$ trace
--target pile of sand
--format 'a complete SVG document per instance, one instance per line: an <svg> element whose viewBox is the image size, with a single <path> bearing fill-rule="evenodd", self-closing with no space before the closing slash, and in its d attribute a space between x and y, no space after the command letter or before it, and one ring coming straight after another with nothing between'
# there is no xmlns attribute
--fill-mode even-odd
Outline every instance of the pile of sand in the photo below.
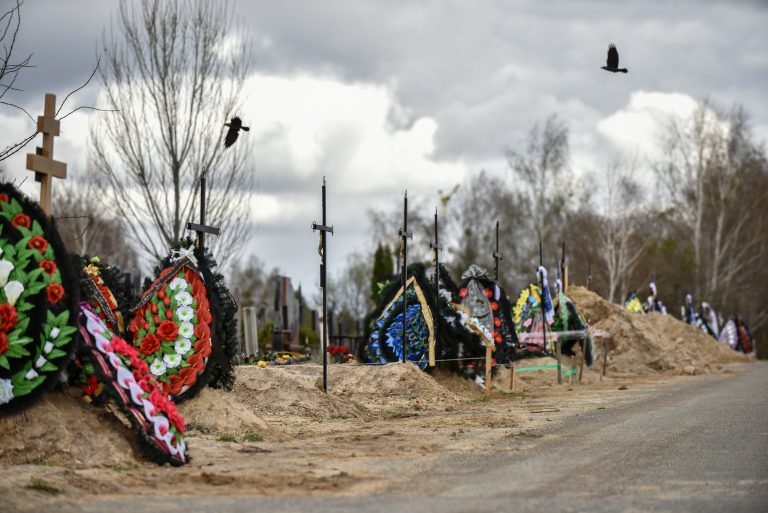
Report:
<svg viewBox="0 0 768 513"><path fill-rule="evenodd" d="M266 438L271 438L274 433L271 427L250 407L238 401L233 393L218 389L204 388L193 398L178 404L178 411L183 415L187 429L207 434L243 434L247 433L258 434Z"/></svg>
<svg viewBox="0 0 768 513"><path fill-rule="evenodd" d="M389 412L398 410L421 411L437 408L460 401L459 397L414 365L396 363L383 366L371 366L347 364L329 366L329 384L328 395L322 391L322 366L313 364L261 368L254 366L241 366L236 369L235 395L238 400L260 414L276 416L296 415L314 417L330 417L335 416L360 417L369 413Z"/></svg>
<svg viewBox="0 0 768 513"><path fill-rule="evenodd" d="M573 286L568 288L568 294L591 327L607 333L608 360L611 374L638 375L662 371L678 371L691 374L707 372L714 365L749 361L748 357L729 348L697 328L681 321L670 315L663 315L658 313L644 314L631 313L620 306L611 303L585 288ZM599 361L602 340L596 338L595 346Z"/></svg>
<svg viewBox="0 0 768 513"><path fill-rule="evenodd" d="M111 467L118 465L131 465L143 459L135 443L136 435L109 411L91 406L61 391L49 392L33 406L17 414L0 418L0 432L4 441L0 450L0 464L31 464L67 466L73 468Z"/></svg>
<svg viewBox="0 0 768 513"><path fill-rule="evenodd" d="M336 416L353 417L362 417L367 412L364 407L349 399L337 397L332 393L325 394L322 389L322 367L314 364L301 364L303 365L280 366L261 368L257 366L236 366L234 392L236 400L259 415L274 416L291 416L324 417Z"/></svg>

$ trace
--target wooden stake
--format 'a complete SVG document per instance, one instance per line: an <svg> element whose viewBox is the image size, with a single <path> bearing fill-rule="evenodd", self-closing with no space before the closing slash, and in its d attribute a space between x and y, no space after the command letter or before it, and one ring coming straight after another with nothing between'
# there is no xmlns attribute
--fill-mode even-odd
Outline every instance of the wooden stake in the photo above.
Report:
<svg viewBox="0 0 768 513"><path fill-rule="evenodd" d="M492 356L493 348L492 348L489 343L486 347L485 367L486 365L485 374L485 396L491 396L492 384L491 379L492 369L491 365L492 361Z"/></svg>
<svg viewBox="0 0 768 513"><path fill-rule="evenodd" d="M602 369L601 382L603 376L606 376L607 366L607 345L605 340L603 339L601 343L603 360Z"/></svg>
<svg viewBox="0 0 768 513"><path fill-rule="evenodd" d="M515 363L514 361L511 363L510 370L509 387L510 391L514 391L515 386Z"/></svg>
<svg viewBox="0 0 768 513"><path fill-rule="evenodd" d="M581 355L579 372L578 381L580 383L582 382L582 378L585 360L586 354L586 346L587 342L586 339L585 339L581 349Z"/></svg>
<svg viewBox="0 0 768 513"><path fill-rule="evenodd" d="M555 342L555 351L557 363L557 383L562 385L562 377L561 354L561 345L559 339L555 339L554 344Z"/></svg>

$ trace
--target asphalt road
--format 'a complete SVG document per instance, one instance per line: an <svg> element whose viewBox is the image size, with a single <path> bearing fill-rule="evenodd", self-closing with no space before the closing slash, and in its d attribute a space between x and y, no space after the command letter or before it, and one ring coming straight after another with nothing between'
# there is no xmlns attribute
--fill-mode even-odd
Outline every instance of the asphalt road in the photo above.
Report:
<svg viewBox="0 0 768 513"><path fill-rule="evenodd" d="M103 498L79 505L87 512L143 513L164 511L232 513L261 512L307 512L362 513L411 511L445 513L499 511L548 513L565 512L768 512L768 362L749 365L743 374L693 380L681 384L665 386L653 397L622 406L574 417L535 442L531 449L494 455L445 454L421 473L423 481L411 483L410 490L400 495L349 497L236 497ZM439 491L421 494L424 489Z"/></svg>

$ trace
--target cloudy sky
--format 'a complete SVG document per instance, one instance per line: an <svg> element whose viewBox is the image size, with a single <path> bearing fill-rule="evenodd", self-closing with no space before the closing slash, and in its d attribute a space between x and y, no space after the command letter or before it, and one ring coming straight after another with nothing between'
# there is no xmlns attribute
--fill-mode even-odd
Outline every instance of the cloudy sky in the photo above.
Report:
<svg viewBox="0 0 768 513"><path fill-rule="evenodd" d="M570 128L572 163L578 174L599 168L606 154L618 150L652 155L658 151L655 136L668 115L688 113L696 101L707 97L726 108L740 102L751 115L756 136L768 141L768 3L764 1L535 1L387 0L264 1L242 0L233 3L236 20L232 38L249 38L253 45L252 76L248 79L242 116L253 128L245 137L253 149L252 169L258 178L259 192L252 198L254 231L247 250L310 288L317 286L317 240L310 230L311 221L320 219L319 189L324 175L329 185L329 221L336 229L329 248L331 272L339 269L350 252L369 248L367 208L398 205L405 189L428 205L436 204L438 189L446 190L482 168L494 173L505 173L504 148L521 146L531 125L557 112ZM16 84L25 90L9 98L37 115L46 91L62 96L83 82L95 63L98 38L110 26L117 0L25 0L18 55L33 53L33 65ZM84 176L89 118L105 114L78 113L64 120L56 148L57 159L68 161L70 176ZM24 114L0 106L0 145L4 146L35 128ZM616 43L629 74L609 74L601 69L608 43ZM72 106L95 103L99 91L96 83L72 99ZM4 163L11 176L24 176L24 152ZM35 195L34 182L28 180L24 190Z"/></svg>

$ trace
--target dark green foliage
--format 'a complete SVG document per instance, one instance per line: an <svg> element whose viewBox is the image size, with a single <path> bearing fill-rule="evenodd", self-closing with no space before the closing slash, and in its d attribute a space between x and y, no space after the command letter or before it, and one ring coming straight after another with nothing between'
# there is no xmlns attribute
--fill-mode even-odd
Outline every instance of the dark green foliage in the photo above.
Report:
<svg viewBox="0 0 768 513"><path fill-rule="evenodd" d="M379 301L379 284L385 282L394 273L392 253L389 246L379 243L374 254L374 258L371 282L371 300L376 305Z"/></svg>

